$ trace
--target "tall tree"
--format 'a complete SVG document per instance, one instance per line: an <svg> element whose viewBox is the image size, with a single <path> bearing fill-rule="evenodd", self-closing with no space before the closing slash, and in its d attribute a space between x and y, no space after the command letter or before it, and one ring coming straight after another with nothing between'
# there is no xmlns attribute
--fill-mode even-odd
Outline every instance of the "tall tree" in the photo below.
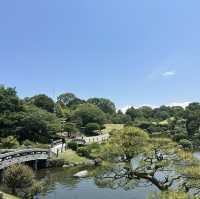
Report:
<svg viewBox="0 0 200 199"><path fill-rule="evenodd" d="M52 99L46 95L44 94L38 94L40 95L36 95L30 98L29 101L35 105L36 106L45 110L49 112L52 112L53 114L54 110L54 103L53 99Z"/></svg>
<svg viewBox="0 0 200 199"><path fill-rule="evenodd" d="M23 110L23 104L21 100L18 97L14 88L12 88L0 87L0 136L2 137L6 137L10 135L16 135L17 125L18 127L18 121L20 120L21 116L21 114L20 114Z"/></svg>
<svg viewBox="0 0 200 199"><path fill-rule="evenodd" d="M80 104L74 112L73 115L73 119L77 121L78 121L79 125L84 126L85 126L89 123L97 123L101 125L105 123L106 119L105 114L102 110L95 106L90 104L82 104L81 106Z"/></svg>
<svg viewBox="0 0 200 199"><path fill-rule="evenodd" d="M91 98L87 100L88 103L96 105L96 106L102 110L102 111L106 113L113 114L116 112L115 104L111 101L109 99L101 98Z"/></svg>
<svg viewBox="0 0 200 199"><path fill-rule="evenodd" d="M16 93L16 92L15 88L11 88L9 87L7 88L3 86L1 86L0 89L0 113L7 112L7 113L10 112L17 112L22 111L23 107L22 104L22 102L18 97Z"/></svg>
<svg viewBox="0 0 200 199"><path fill-rule="evenodd" d="M186 123L188 134L190 137L194 135L194 134L198 134L199 133L200 123L200 103L192 103L187 107L186 108L185 113L185 117L187 122Z"/></svg>
<svg viewBox="0 0 200 199"><path fill-rule="evenodd" d="M58 103L60 103L61 107L65 106L66 107L73 107L73 105L76 109L76 105L77 106L85 102L83 101L85 100L82 100L78 98L72 93L64 93L60 95L57 99Z"/></svg>
<svg viewBox="0 0 200 199"><path fill-rule="evenodd" d="M21 142L22 141L28 139L32 141L37 142L48 143L50 139L56 136L57 135L55 134L60 132L62 128L61 122L55 115L44 110L36 107L32 105L26 105L25 108L25 112L21 113L22 116L18 124L17 129L17 136Z"/></svg>
<svg viewBox="0 0 200 199"><path fill-rule="evenodd" d="M142 116L141 112L137 109L133 107L129 107L131 108L127 109L126 114L130 116L134 122L134 119L135 121L137 117L138 118L142 117Z"/></svg>

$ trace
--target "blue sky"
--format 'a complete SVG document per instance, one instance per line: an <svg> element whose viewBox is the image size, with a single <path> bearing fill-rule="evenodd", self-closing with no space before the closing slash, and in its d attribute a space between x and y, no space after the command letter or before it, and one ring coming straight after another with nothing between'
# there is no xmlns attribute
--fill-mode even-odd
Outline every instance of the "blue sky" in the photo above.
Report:
<svg viewBox="0 0 200 199"><path fill-rule="evenodd" d="M176 102L200 101L200 24L200 0L189 0L124 0L61 0L57 1L41 0L7 0L0 2L0 83L9 86L16 87L20 97L31 96L37 93L45 93L52 97L63 92L74 92L78 97L86 98L95 96L109 98L115 102L119 108L129 105L136 105L149 104L153 105L168 104Z"/></svg>

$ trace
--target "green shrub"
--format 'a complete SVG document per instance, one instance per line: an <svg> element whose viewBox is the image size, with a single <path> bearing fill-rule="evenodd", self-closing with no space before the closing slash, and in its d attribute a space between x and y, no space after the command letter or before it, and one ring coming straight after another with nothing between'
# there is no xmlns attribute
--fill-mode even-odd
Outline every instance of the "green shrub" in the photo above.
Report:
<svg viewBox="0 0 200 199"><path fill-rule="evenodd" d="M180 134L175 134L173 137L173 138L176 142L180 142L178 141L183 140L187 138L187 135L183 133L178 133Z"/></svg>
<svg viewBox="0 0 200 199"><path fill-rule="evenodd" d="M30 191L30 195L33 197L34 196L42 191L42 184L40 182L34 181Z"/></svg>
<svg viewBox="0 0 200 199"><path fill-rule="evenodd" d="M9 149L14 148L18 148L19 147L19 143L15 137L13 136L9 136L6 138L2 138L1 141L1 148L8 148Z"/></svg>
<svg viewBox="0 0 200 199"><path fill-rule="evenodd" d="M101 148L100 147L100 144L95 142L95 143L90 144L88 147L90 150L97 149Z"/></svg>
<svg viewBox="0 0 200 199"><path fill-rule="evenodd" d="M73 150L76 151L77 151L78 147L78 144L75 142L72 141L68 143L68 148Z"/></svg>
<svg viewBox="0 0 200 199"><path fill-rule="evenodd" d="M33 172L31 168L25 165L16 164L9 167L5 170L4 177L4 182L7 186L8 187L12 189L12 193L15 194L16 194L16 189L22 189L27 188L32 186L33 182L34 176Z"/></svg>
<svg viewBox="0 0 200 199"><path fill-rule="evenodd" d="M96 133L96 131L100 130L100 125L97 123L88 123L85 127L85 133L88 135L95 135Z"/></svg>
<svg viewBox="0 0 200 199"><path fill-rule="evenodd" d="M186 139L182 139L182 141L181 139L179 143L184 147L182 148L188 149L192 149L193 147L192 142Z"/></svg>
<svg viewBox="0 0 200 199"><path fill-rule="evenodd" d="M24 141L23 140L23 145L28 146L32 146L34 143L31 141L27 139Z"/></svg>
<svg viewBox="0 0 200 199"><path fill-rule="evenodd" d="M79 148L78 148L77 152L80 156L89 157L90 156L90 152L91 152L88 147L81 147Z"/></svg>

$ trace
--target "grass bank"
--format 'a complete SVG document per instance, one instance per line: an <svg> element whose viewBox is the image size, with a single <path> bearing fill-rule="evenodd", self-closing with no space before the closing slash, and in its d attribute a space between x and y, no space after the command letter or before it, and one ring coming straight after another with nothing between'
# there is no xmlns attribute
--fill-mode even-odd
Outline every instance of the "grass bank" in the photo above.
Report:
<svg viewBox="0 0 200 199"><path fill-rule="evenodd" d="M20 198L6 193L2 192L0 192L1 193L3 194L3 199L20 199Z"/></svg>
<svg viewBox="0 0 200 199"><path fill-rule="evenodd" d="M83 162L87 160L85 157L81 157L74 151L69 149L65 151L66 152L61 153L58 155L58 159L64 159L65 162L77 164Z"/></svg>
<svg viewBox="0 0 200 199"><path fill-rule="evenodd" d="M102 130L102 133L109 133L114 130L119 130L123 129L124 125L122 124L106 124L104 125L105 127L106 128Z"/></svg>

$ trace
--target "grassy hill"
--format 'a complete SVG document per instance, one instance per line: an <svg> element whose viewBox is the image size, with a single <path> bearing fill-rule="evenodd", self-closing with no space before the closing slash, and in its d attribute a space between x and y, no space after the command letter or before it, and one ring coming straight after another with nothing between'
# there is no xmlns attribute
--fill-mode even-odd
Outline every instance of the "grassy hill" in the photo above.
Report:
<svg viewBox="0 0 200 199"><path fill-rule="evenodd" d="M123 128L125 126L122 124L106 124L104 125L105 127L106 128L101 131L104 133L108 133L112 131L113 130L119 130Z"/></svg>
<svg viewBox="0 0 200 199"><path fill-rule="evenodd" d="M20 199L20 198L12 195L1 192L0 193L3 193L3 199Z"/></svg>

